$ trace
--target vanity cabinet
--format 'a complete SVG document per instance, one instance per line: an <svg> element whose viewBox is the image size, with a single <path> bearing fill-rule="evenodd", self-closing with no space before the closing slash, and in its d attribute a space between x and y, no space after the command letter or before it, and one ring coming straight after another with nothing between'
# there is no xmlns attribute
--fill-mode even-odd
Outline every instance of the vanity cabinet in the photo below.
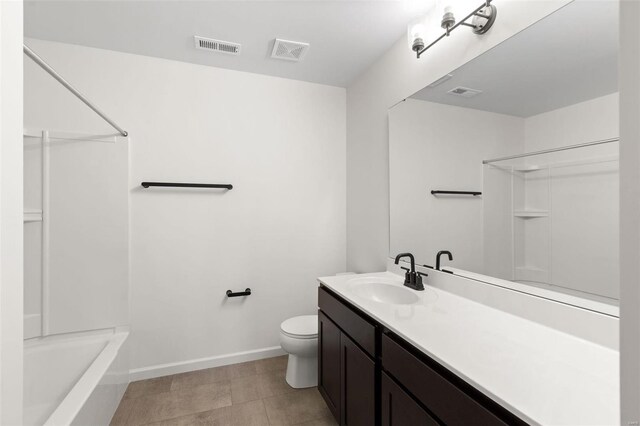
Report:
<svg viewBox="0 0 640 426"><path fill-rule="evenodd" d="M370 426L375 424L375 365L374 361L347 336L342 333L341 338L341 380L342 388L341 417L340 424L354 426L359 425Z"/></svg>
<svg viewBox="0 0 640 426"><path fill-rule="evenodd" d="M443 423L449 425L465 425L476 424L490 426L525 425L522 421L437 363L417 350L394 334L387 331L382 335L381 355L382 368L386 372L405 388L409 393Z"/></svg>
<svg viewBox="0 0 640 426"><path fill-rule="evenodd" d="M344 426L468 425L498 426L515 425L527 425L524 421L496 403L404 340L322 285L318 293L319 346L318 351L318 388L337 421Z"/></svg>
<svg viewBox="0 0 640 426"><path fill-rule="evenodd" d="M318 363L318 388L335 418L341 425L358 426L371 426L376 424L376 374L375 355L376 326L369 322L329 293L322 287L319 292L318 339L319 354ZM338 321L343 327L337 326Z"/></svg>
<svg viewBox="0 0 640 426"><path fill-rule="evenodd" d="M318 387L330 410L336 419L340 419L341 395L341 379L340 374L341 352L341 332L339 328L320 311L318 317L319 324L318 331L318 348L319 352L318 363Z"/></svg>
<svg viewBox="0 0 640 426"><path fill-rule="evenodd" d="M396 383L393 379L383 372L381 376L381 426L420 425L435 426L440 425L427 411Z"/></svg>

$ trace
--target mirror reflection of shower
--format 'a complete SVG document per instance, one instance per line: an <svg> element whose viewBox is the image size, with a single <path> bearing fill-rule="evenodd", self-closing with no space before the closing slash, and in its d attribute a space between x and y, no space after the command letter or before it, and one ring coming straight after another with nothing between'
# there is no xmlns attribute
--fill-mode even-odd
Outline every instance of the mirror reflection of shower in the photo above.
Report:
<svg viewBox="0 0 640 426"><path fill-rule="evenodd" d="M619 247L618 228L619 172L617 139L608 139L589 145L580 145L575 148L535 155L525 155L515 158L486 162L484 169L484 225L486 229L484 241L485 274L499 278L542 287L603 301L619 299ZM510 224L504 218L511 217Z"/></svg>

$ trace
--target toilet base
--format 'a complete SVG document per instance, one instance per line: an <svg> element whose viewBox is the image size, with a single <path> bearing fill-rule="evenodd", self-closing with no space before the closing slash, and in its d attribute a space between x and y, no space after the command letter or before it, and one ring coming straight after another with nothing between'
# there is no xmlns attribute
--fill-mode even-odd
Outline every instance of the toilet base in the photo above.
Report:
<svg viewBox="0 0 640 426"><path fill-rule="evenodd" d="M302 357L295 355L289 354L286 375L286 380L289 385L294 388L305 388L317 386L317 372L318 374L317 365L317 356L307 357Z"/></svg>

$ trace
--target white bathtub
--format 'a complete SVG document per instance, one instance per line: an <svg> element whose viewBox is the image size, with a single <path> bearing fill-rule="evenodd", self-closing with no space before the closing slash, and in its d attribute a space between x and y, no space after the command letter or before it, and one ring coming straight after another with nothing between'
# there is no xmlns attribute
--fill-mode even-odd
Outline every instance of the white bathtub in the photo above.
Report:
<svg viewBox="0 0 640 426"><path fill-rule="evenodd" d="M122 330L103 330L99 331L68 334L35 339L25 340L24 365L24 424L29 426L36 425L108 425L128 383L128 359L124 345L129 333Z"/></svg>

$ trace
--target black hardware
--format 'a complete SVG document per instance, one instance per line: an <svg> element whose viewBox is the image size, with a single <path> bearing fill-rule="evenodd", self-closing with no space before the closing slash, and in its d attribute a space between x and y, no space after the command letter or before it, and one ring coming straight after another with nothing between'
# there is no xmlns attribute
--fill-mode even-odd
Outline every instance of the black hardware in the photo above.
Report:
<svg viewBox="0 0 640 426"><path fill-rule="evenodd" d="M398 264L400 259L404 257L408 257L410 258L411 270L412 273L415 273L415 261L414 256L410 253L400 253L402 254L398 254L395 259L395 263L396 265Z"/></svg>
<svg viewBox="0 0 640 426"><path fill-rule="evenodd" d="M428 274L423 272L417 271L415 271L415 274L425 277L428 277ZM401 267L401 269L405 270L405 271L409 272L409 268ZM432 267L431 269L433 269Z"/></svg>
<svg viewBox="0 0 640 426"><path fill-rule="evenodd" d="M437 195L441 194L446 195L468 195L477 196L482 195L482 192L474 191L456 191L436 190L432 190L431 193L433 195Z"/></svg>
<svg viewBox="0 0 640 426"><path fill-rule="evenodd" d="M443 255L447 255L450 262L451 261L453 260L452 252L444 250L438 252L436 258L436 270L440 270L440 257ZM447 271L445 272L449 272L451 271Z"/></svg>
<svg viewBox="0 0 640 426"><path fill-rule="evenodd" d="M395 264L397 265L400 259L404 257L410 257L410 262L411 268L400 267L406 271L404 285L415 290L420 291L425 289L422 282L422 276L427 276L427 274L420 273L416 273L415 268L415 261L414 256L410 253L402 253L397 255L395 259Z"/></svg>
<svg viewBox="0 0 640 426"><path fill-rule="evenodd" d="M141 182L141 187L148 188L152 186L159 187L182 187L205 188L214 188L225 189L229 190L233 189L233 185L229 184L212 184L190 183L180 183L158 182Z"/></svg>
<svg viewBox="0 0 640 426"><path fill-rule="evenodd" d="M247 289L243 292L235 292L235 293L230 290L227 290L226 295L231 298L232 297L248 296L252 294L252 292L250 288L245 288Z"/></svg>

